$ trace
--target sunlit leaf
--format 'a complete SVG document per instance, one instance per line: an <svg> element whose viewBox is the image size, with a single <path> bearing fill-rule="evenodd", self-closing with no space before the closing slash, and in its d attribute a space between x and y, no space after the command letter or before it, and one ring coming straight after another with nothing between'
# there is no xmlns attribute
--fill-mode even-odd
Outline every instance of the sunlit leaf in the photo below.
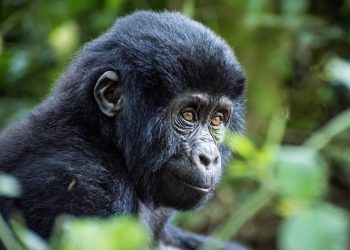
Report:
<svg viewBox="0 0 350 250"><path fill-rule="evenodd" d="M26 249L31 250L49 250L50 248L48 244L40 237L22 225L16 222L12 222L14 223L11 223L16 234L16 235L19 239L26 247Z"/></svg>
<svg viewBox="0 0 350 250"><path fill-rule="evenodd" d="M277 203L275 208L277 213L282 216L288 216L293 215L301 211L310 207L313 203L306 200L303 200L291 198L280 198Z"/></svg>
<svg viewBox="0 0 350 250"><path fill-rule="evenodd" d="M262 178L264 178L270 171L271 170L274 157L275 157L276 151L275 147L272 147L266 146L257 151L255 155L254 156L253 162L251 162L255 167L256 171L258 171L258 175Z"/></svg>
<svg viewBox="0 0 350 250"><path fill-rule="evenodd" d="M182 13L187 16L189 17L193 17L194 15L195 0L185 0L182 8Z"/></svg>
<svg viewBox="0 0 350 250"><path fill-rule="evenodd" d="M246 162L235 160L234 160L229 163L226 171L225 176L230 179L231 177L232 179L239 178L256 178L256 171L249 166Z"/></svg>
<svg viewBox="0 0 350 250"><path fill-rule="evenodd" d="M7 223L4 219L0 213L0 239L1 245L10 250L23 250L23 249Z"/></svg>
<svg viewBox="0 0 350 250"><path fill-rule="evenodd" d="M337 58L338 59L334 59L330 60L326 66L326 74L329 80L333 81L333 84L341 84L350 89L350 62Z"/></svg>
<svg viewBox="0 0 350 250"><path fill-rule="evenodd" d="M59 249L66 250L94 250L98 249L109 250L113 250L117 249L124 250L134 250L143 249L149 241L149 237L147 232L143 225L140 224L136 219L119 217L121 218L99 219L75 219L64 223L63 232Z"/></svg>
<svg viewBox="0 0 350 250"><path fill-rule="evenodd" d="M64 57L70 55L76 48L78 44L79 40L79 29L76 23L72 21L67 21L56 28L50 33L49 38L49 42L59 57Z"/></svg>
<svg viewBox="0 0 350 250"><path fill-rule="evenodd" d="M5 174L0 174L0 196L15 197L20 195L21 193L20 185L19 184L15 177Z"/></svg>
<svg viewBox="0 0 350 250"><path fill-rule="evenodd" d="M227 145L232 151L241 156L244 158L248 158L252 156L255 153L256 149L254 144L247 138L246 137L228 132L226 135L225 141Z"/></svg>
<svg viewBox="0 0 350 250"><path fill-rule="evenodd" d="M280 229L279 245L281 250L348 250L349 223L349 219L343 211L330 205L322 204L322 205L312 208L301 213L286 219L283 223Z"/></svg>
<svg viewBox="0 0 350 250"><path fill-rule="evenodd" d="M282 197L305 200L311 200L318 199L324 195L327 185L327 174L324 163L314 151L310 149L301 147L283 147L278 155L276 172L277 184L277 190Z"/></svg>

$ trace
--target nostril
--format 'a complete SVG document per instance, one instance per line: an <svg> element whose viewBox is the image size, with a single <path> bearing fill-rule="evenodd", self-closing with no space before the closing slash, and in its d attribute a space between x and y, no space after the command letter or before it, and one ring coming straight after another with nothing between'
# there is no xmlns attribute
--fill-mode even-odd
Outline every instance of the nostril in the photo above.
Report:
<svg viewBox="0 0 350 250"><path fill-rule="evenodd" d="M219 160L219 156L217 156L214 160L214 164L218 164Z"/></svg>
<svg viewBox="0 0 350 250"><path fill-rule="evenodd" d="M206 167L210 165L211 161L206 155L202 154L200 154L199 157L200 163L205 166L206 166Z"/></svg>

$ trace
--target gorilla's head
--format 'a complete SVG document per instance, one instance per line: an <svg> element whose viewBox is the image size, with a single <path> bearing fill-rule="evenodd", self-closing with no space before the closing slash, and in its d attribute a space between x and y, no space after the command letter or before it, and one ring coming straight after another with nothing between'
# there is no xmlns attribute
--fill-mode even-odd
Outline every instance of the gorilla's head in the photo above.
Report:
<svg viewBox="0 0 350 250"><path fill-rule="evenodd" d="M169 13L138 12L129 16L119 19L109 31L99 38L87 44L67 75L72 78L77 77L77 71L89 67L89 72L82 72L78 75L85 80L76 79L76 84L81 84L80 88L71 88L71 96L80 95L79 91L86 91L95 101L77 104L87 108L83 116L90 124L96 125L107 142L112 142L125 165L141 200L154 206L165 206L180 209L188 209L197 207L207 201L220 179L223 166L229 154L223 145L223 137L227 128L240 132L243 128L244 114L244 75L239 64L232 51L226 43L206 27L177 13ZM84 87L83 82L94 83ZM71 87L60 85L61 89Z"/></svg>

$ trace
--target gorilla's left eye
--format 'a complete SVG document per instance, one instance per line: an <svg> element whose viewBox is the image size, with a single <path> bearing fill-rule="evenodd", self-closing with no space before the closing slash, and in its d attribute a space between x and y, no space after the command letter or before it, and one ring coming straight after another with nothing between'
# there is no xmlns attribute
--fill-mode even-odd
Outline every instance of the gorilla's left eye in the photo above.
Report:
<svg viewBox="0 0 350 250"><path fill-rule="evenodd" d="M222 124L224 117L225 116L221 113L219 112L215 114L211 119L211 125L214 126L218 126Z"/></svg>

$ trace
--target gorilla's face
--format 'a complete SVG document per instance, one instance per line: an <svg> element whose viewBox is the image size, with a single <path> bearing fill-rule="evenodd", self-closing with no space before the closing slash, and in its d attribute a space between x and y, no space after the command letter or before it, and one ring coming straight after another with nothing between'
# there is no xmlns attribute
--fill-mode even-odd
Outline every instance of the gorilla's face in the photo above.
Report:
<svg viewBox="0 0 350 250"><path fill-rule="evenodd" d="M96 84L94 94L100 108L105 115L112 117L116 116L117 125L126 120L129 126L116 129L124 132L119 136L127 138L122 144L129 152L125 151L125 158L141 200L151 203L156 206L165 206L184 210L194 208L202 205L210 198L221 177L222 169L222 144L225 131L229 124L234 113L234 100L224 95L217 95L199 91L175 95L166 106L161 105L153 109L165 111L160 113L148 111L151 107L145 104L141 107L134 104L120 86L118 74L113 71L107 71L100 78ZM141 99L135 103L141 103Z"/></svg>
<svg viewBox="0 0 350 250"><path fill-rule="evenodd" d="M164 165L161 170L157 201L162 205L173 207L179 209L188 209L199 206L210 198L214 189L219 182L222 170L220 147L222 143L226 127L230 119L233 104L231 100L225 96L215 97L205 93L189 93L174 99L168 107L168 115L173 133L178 145L176 154L171 157Z"/></svg>
<svg viewBox="0 0 350 250"><path fill-rule="evenodd" d="M170 97L170 101L166 104L149 104L157 99L156 95L144 99L144 91L139 95L132 96L123 90L120 83L118 74L113 71L106 71L99 79L94 90L95 98L101 110L106 116L115 117L116 129L119 133L117 137L122 140L120 144L124 149L124 157L137 191L141 200L155 206L164 206L184 210L198 207L204 204L212 195L215 188L219 182L222 172L222 163L224 149L222 145L226 128L233 124L232 119L237 116L237 111L233 108L241 106L240 96L235 99L222 94L215 94L203 91L190 91Z"/></svg>

